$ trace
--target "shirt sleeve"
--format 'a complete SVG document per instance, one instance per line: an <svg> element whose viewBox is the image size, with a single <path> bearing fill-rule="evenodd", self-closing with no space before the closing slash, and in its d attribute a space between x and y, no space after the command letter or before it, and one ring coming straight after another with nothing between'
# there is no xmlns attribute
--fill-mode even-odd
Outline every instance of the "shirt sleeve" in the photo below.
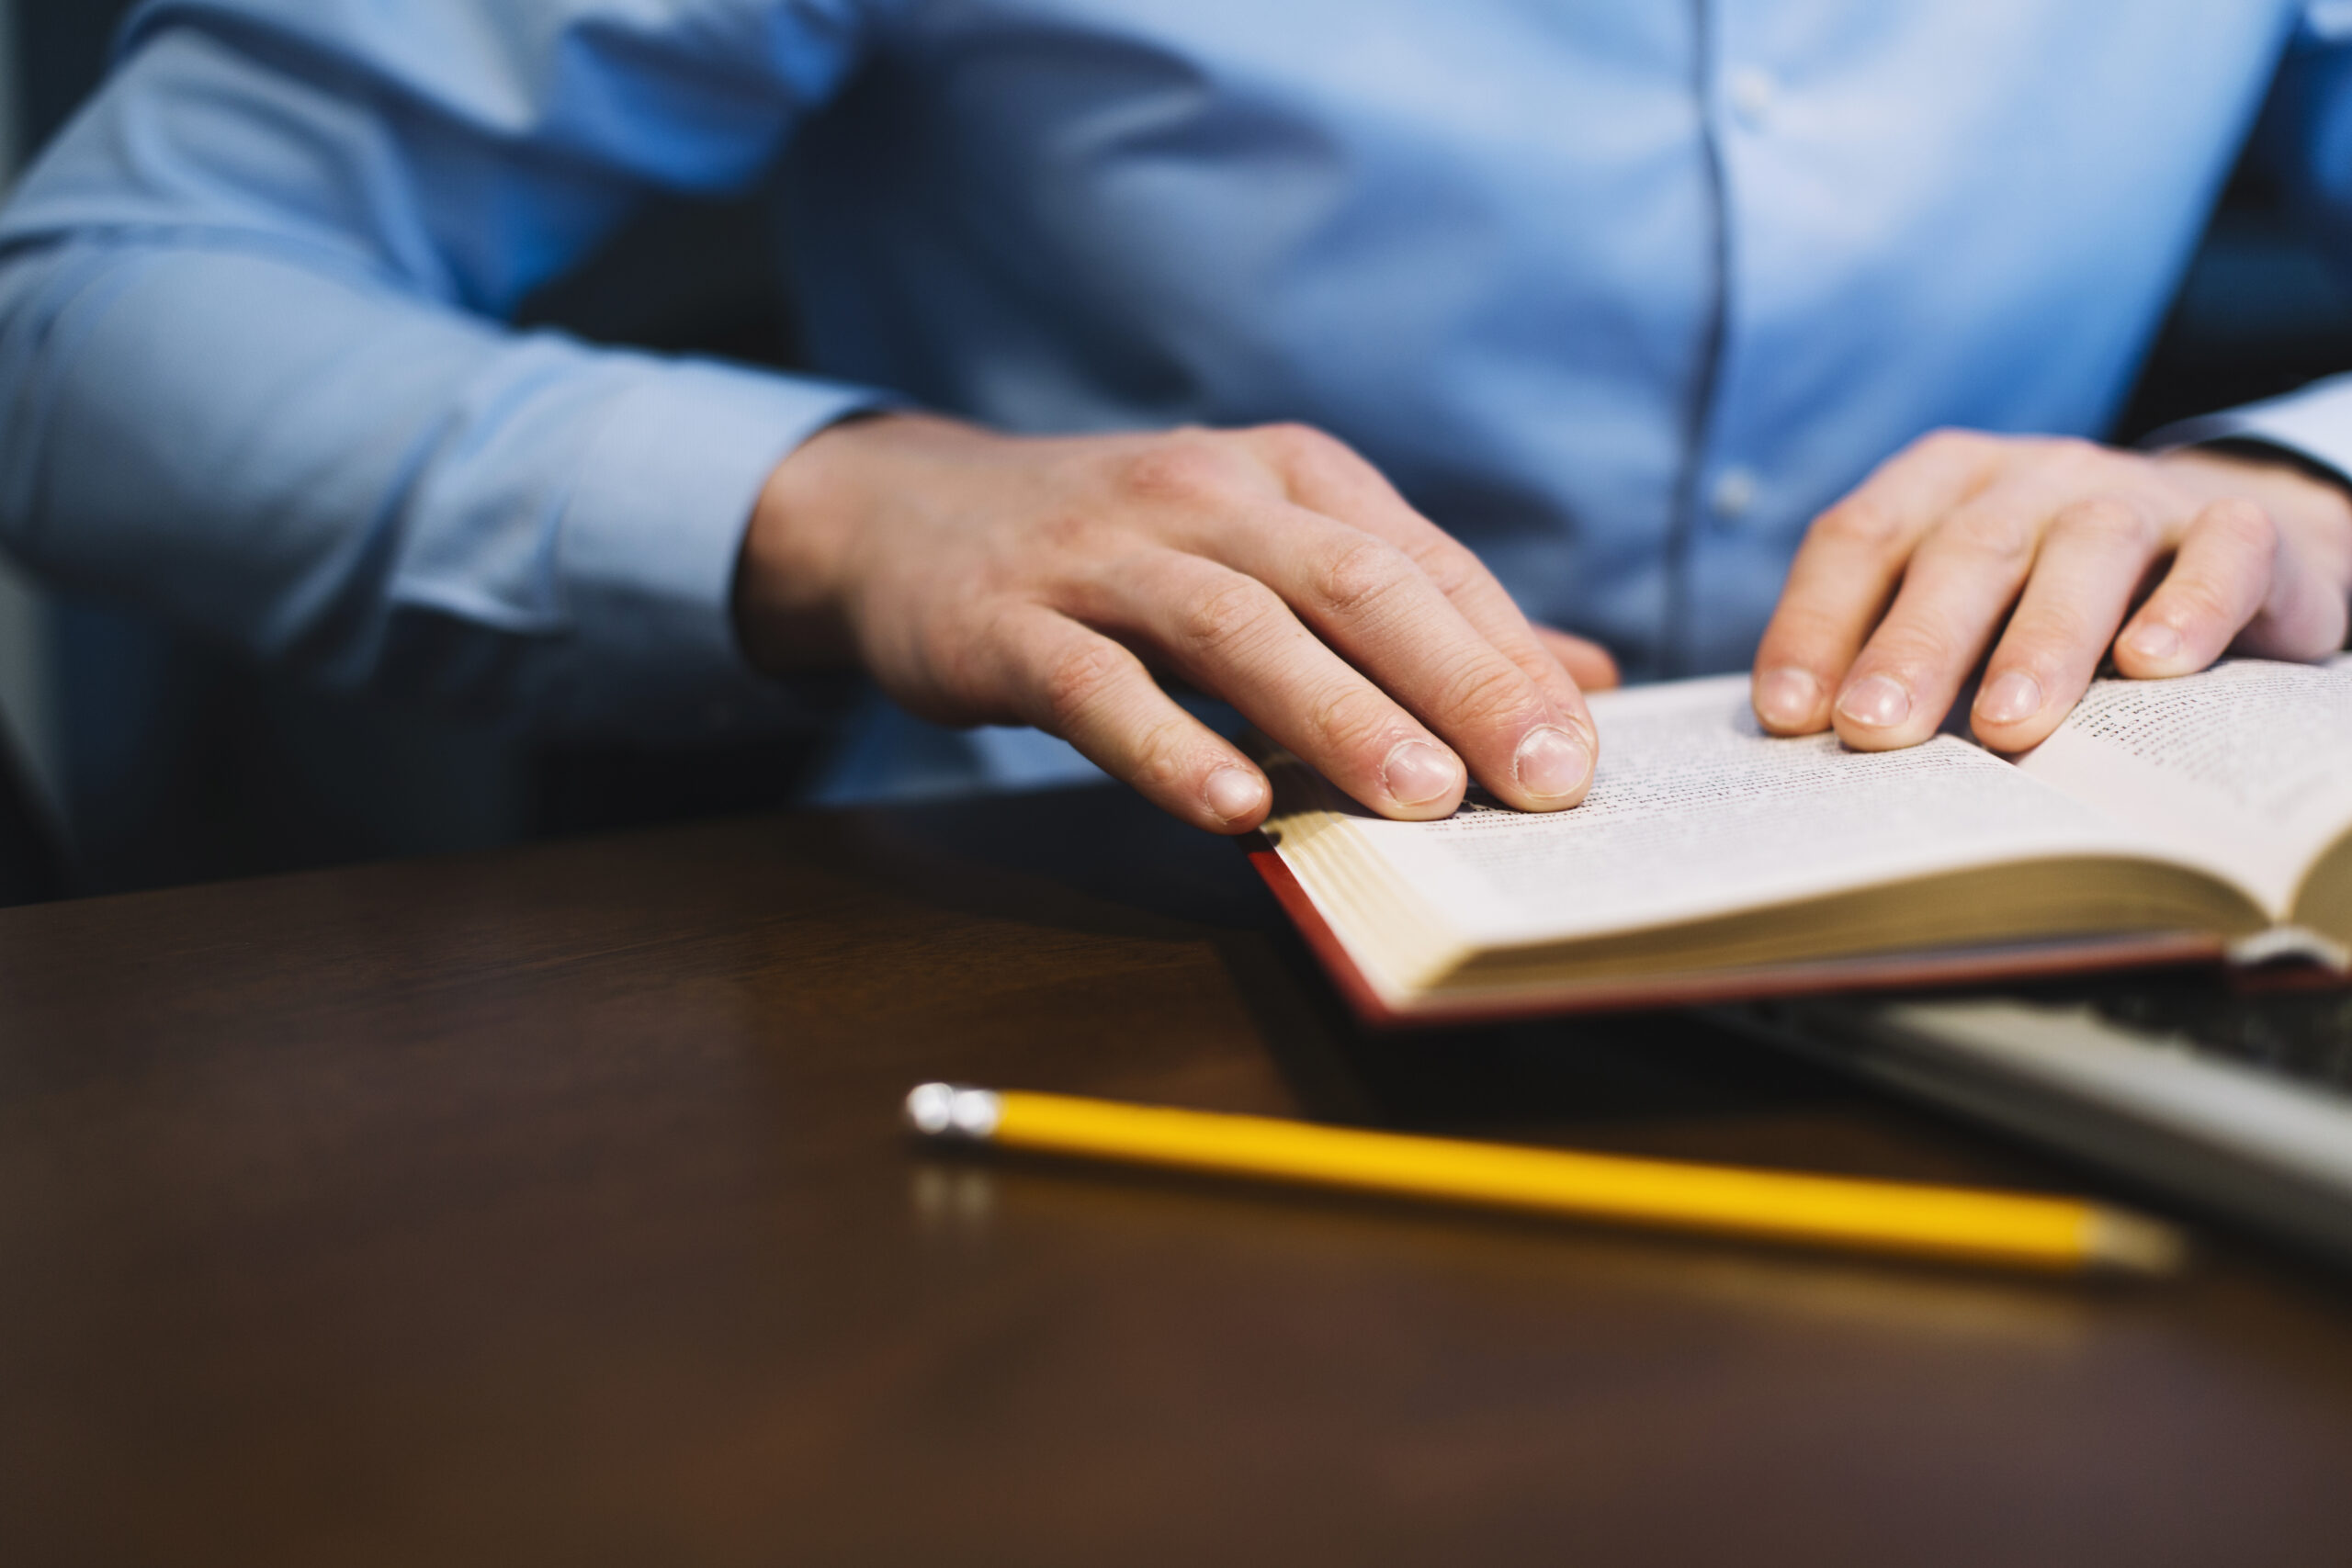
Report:
<svg viewBox="0 0 2352 1568"><path fill-rule="evenodd" d="M2317 239L2337 266L2352 274L2352 0L2311 0L2251 138L2250 159L2278 183L2301 225ZM2293 393L2181 422L2154 432L2144 444L2160 446L2225 441L2258 444L2291 453L2352 486L2352 375L2325 378Z"/></svg>
<svg viewBox="0 0 2352 1568"><path fill-rule="evenodd" d="M617 351L500 324L526 293L583 255L651 188L720 193L756 179L797 119L831 94L855 62L867 20L857 0L163 0L134 13L112 78L28 175L0 220L0 542L53 581L131 601L334 685L506 716L545 731L648 738L709 731L718 715L780 714L785 705L740 660L728 608L741 538L764 477L800 440L847 413L888 400L880 391L709 362Z"/></svg>

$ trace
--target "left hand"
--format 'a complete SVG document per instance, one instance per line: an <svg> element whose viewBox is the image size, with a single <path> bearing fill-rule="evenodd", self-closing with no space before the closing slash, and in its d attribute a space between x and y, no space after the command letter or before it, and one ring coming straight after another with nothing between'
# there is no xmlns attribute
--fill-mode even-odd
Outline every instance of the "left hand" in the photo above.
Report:
<svg viewBox="0 0 2352 1568"><path fill-rule="evenodd" d="M1771 732L1801 735L1832 726L1849 746L1879 750L1917 744L1934 734L1971 671L1991 648L1970 720L1977 736L1996 750L2023 750L2045 739L2079 700L2110 646L2118 671L2133 678L2172 677L2203 669L2226 651L2308 661L2343 647L2352 583L2352 494L2297 466L2189 447L2146 455L2077 441L1939 431L1911 445L1812 525L1756 656L1752 692L1758 716Z"/></svg>

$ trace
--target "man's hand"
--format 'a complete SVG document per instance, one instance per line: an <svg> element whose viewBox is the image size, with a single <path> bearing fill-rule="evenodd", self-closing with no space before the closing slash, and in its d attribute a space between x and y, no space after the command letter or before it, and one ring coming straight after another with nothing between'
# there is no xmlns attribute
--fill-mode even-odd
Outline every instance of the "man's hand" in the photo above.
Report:
<svg viewBox="0 0 2352 1568"><path fill-rule="evenodd" d="M777 468L764 490L744 545L736 584L736 625L753 662L777 671L854 657L911 712L946 723L1026 723L1053 733L1184 821L1227 834L1256 827L1272 801L1261 772L1166 694L1149 671L1157 667L1221 698L1370 808L1397 818L1437 818L1456 808L1472 774L1498 798L1527 810L1573 807L1589 787L1597 740L1577 684L1612 684L1614 666L1593 644L1532 627L1472 553L1413 511L1371 467L1335 439L1298 427L1048 439L1009 437L930 416L891 415L842 423L813 438Z"/></svg>
<svg viewBox="0 0 2352 1568"><path fill-rule="evenodd" d="M1970 718L1976 735L1995 750L2019 750L2043 740L2078 701L2109 647L2122 674L2147 679L2195 672L2226 651L2312 660L2343 647L2352 581L2352 502L2342 489L2295 466L2188 448L2147 456L2078 442L1946 432L1915 442L1817 520L1804 540L1756 660L1752 699L1760 721L1774 733L1804 734L1832 726L1849 745L1868 750L1910 746L1933 735L1976 661L1993 648Z"/></svg>

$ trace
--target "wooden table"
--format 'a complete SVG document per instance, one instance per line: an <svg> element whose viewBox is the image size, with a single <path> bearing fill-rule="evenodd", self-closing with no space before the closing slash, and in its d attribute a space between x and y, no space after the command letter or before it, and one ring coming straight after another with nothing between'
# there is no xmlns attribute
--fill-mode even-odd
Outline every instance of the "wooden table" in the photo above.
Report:
<svg viewBox="0 0 2352 1568"><path fill-rule="evenodd" d="M2086 1288L1059 1168L918 1156L895 1131L902 1091L927 1077L1476 1131L1702 1157L2064 1187L2085 1176L1669 1017L1382 1042L1346 1028L1231 846L1190 837L1114 791L947 807L774 818L0 913L0 1563L1558 1562L2248 1563L2352 1562L2352 1289L2285 1258L2223 1240L2195 1276L2160 1288Z"/></svg>

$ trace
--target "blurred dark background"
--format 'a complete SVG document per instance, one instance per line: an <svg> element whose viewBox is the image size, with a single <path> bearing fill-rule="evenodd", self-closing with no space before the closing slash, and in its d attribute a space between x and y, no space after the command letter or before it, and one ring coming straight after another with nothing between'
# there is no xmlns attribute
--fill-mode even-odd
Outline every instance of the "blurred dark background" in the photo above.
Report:
<svg viewBox="0 0 2352 1568"><path fill-rule="evenodd" d="M45 623L49 777L59 798L49 829L64 852L45 864L36 836L49 814L0 768L0 903L62 890L85 894L495 843L771 804L789 797L814 762L809 742L793 738L666 750L533 746L439 716L335 701L116 609L52 597ZM2178 417L2269 395L2352 366L2352 289L2290 231L2277 192L2244 170L2233 182L2115 435L2128 441ZM796 356L769 206L755 196L731 204L656 200L585 266L530 300L524 317L597 339L786 366ZM96 82L126 0L15 0L17 147L28 158Z"/></svg>

